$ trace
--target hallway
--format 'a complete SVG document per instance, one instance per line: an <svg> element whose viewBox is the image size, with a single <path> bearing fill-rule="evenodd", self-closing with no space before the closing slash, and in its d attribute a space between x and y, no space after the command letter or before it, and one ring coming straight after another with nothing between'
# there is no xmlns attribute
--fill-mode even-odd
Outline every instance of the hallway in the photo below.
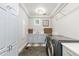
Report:
<svg viewBox="0 0 79 59"><path fill-rule="evenodd" d="M3 56L47 56L47 54L49 53L49 57L51 54L52 56L57 55L55 56L62 55L60 56L69 55L79 55L79 52L75 52L78 51L75 49L78 49L79 51L78 45L79 47L79 43L76 41L79 41L79 25L78 27L79 23L79 3L0 3L0 55ZM34 46L26 48L23 48L28 44L39 44L42 46ZM72 51L76 53L77 54L71 53L73 54L69 54L65 51L67 47L68 48L69 48L71 52L72 52ZM69 42L72 42L74 41L77 42L72 44ZM61 43L65 40L66 40L65 44ZM44 44L45 44L45 46L41 45ZM62 42L59 41L63 40L62 41ZM69 41L67 41L67 40L71 40ZM46 51L48 51L48 53L47 53ZM61 47L63 46L64 48ZM68 44L69 43L71 44Z"/></svg>

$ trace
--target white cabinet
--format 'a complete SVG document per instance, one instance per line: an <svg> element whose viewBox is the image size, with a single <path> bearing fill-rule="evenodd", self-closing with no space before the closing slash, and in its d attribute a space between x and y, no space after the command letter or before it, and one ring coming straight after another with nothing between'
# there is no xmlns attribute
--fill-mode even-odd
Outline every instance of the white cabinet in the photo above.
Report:
<svg viewBox="0 0 79 59"><path fill-rule="evenodd" d="M5 32L6 34L5 29L6 31L5 26L6 25L5 22L6 18L5 17L6 15L5 10L4 12L1 8L0 10L0 50L4 48L6 44L6 41Z"/></svg>
<svg viewBox="0 0 79 59"><path fill-rule="evenodd" d="M64 15L62 13L58 13L55 17L57 19L59 19L63 17Z"/></svg>
<svg viewBox="0 0 79 59"><path fill-rule="evenodd" d="M1 56L9 56L8 53L9 52L5 52L1 54L0 55Z"/></svg>
<svg viewBox="0 0 79 59"><path fill-rule="evenodd" d="M18 34L17 30L18 32L17 27L17 21L16 16L14 16L10 14L7 13L6 15L8 15L4 17L7 18L3 21L5 21L5 33L6 45L8 44L8 45L17 40L17 32Z"/></svg>
<svg viewBox="0 0 79 59"><path fill-rule="evenodd" d="M18 3L3 3L1 4L0 5L0 9L3 9L4 11L9 13L13 15L18 15Z"/></svg>
<svg viewBox="0 0 79 59"><path fill-rule="evenodd" d="M69 56L73 55L69 53L68 50L68 48L67 50L64 46L63 49L63 56Z"/></svg>
<svg viewBox="0 0 79 59"><path fill-rule="evenodd" d="M68 14L73 12L77 10L78 8L79 10L79 3L72 3L74 4L71 3L69 4L64 8L63 8L61 12L66 15L68 15Z"/></svg>
<svg viewBox="0 0 79 59"><path fill-rule="evenodd" d="M10 51L8 53L9 56L17 56L18 55L17 44L18 43L14 42L11 44Z"/></svg>
<svg viewBox="0 0 79 59"><path fill-rule="evenodd" d="M76 11L77 10L79 10L79 3L72 3L74 4L70 3L64 7L55 17L57 19L59 19L72 13Z"/></svg>
<svg viewBox="0 0 79 59"><path fill-rule="evenodd" d="M7 46L0 50L0 55L3 56L17 56L18 55L17 50L17 46L15 42L13 42L13 43L8 46Z"/></svg>
<svg viewBox="0 0 79 59"><path fill-rule="evenodd" d="M78 56L78 55L69 49L67 47L63 46L63 56Z"/></svg>
<svg viewBox="0 0 79 59"><path fill-rule="evenodd" d="M18 45L14 46L13 47L14 43L17 43L18 35L18 25L17 22L18 24L17 20L17 16L12 14L17 14L15 13L14 13L16 10L13 12L10 10L5 7L5 6L9 5L7 4L2 4L4 3L0 4L0 55L5 55L3 56L7 55L5 56L10 55L17 55L17 46ZM16 4L9 4L10 5L13 9L17 9L17 7L13 7L15 5L16 6ZM10 13L11 12L13 13ZM11 51L8 51L9 50Z"/></svg>
<svg viewBox="0 0 79 59"><path fill-rule="evenodd" d="M46 39L45 35L41 34L28 34L27 38L27 42L32 43L45 43L45 37Z"/></svg>

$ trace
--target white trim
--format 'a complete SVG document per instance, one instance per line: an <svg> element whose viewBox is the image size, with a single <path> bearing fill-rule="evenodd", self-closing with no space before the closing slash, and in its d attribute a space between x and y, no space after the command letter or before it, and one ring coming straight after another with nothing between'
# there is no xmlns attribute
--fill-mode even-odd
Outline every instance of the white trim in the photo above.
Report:
<svg viewBox="0 0 79 59"><path fill-rule="evenodd" d="M50 16L50 18L52 18L58 14L62 9L68 5L68 3L63 3L58 6L57 7L53 14L53 15Z"/></svg>
<svg viewBox="0 0 79 59"><path fill-rule="evenodd" d="M53 9L50 15L51 17L53 15L60 6L62 4L58 4L54 10Z"/></svg>
<svg viewBox="0 0 79 59"><path fill-rule="evenodd" d="M27 7L26 9L23 3L20 3L19 5L24 11L26 15L26 16L30 17L29 13L28 12Z"/></svg>
<svg viewBox="0 0 79 59"><path fill-rule="evenodd" d="M21 45L23 46L19 48L18 53L20 53L25 46L26 46L27 42L23 45Z"/></svg>
<svg viewBox="0 0 79 59"><path fill-rule="evenodd" d="M26 13L28 17L46 17L50 18L51 17L55 14L59 12L63 7L65 4L68 4L66 3L59 3L55 9L50 12L52 13L48 16L31 16L28 11L27 9L23 3L20 4L20 5L23 9L25 13Z"/></svg>
<svg viewBox="0 0 79 59"><path fill-rule="evenodd" d="M46 18L44 17L49 18L51 17L47 16L29 16L32 18L37 17L35 18L43 17Z"/></svg>

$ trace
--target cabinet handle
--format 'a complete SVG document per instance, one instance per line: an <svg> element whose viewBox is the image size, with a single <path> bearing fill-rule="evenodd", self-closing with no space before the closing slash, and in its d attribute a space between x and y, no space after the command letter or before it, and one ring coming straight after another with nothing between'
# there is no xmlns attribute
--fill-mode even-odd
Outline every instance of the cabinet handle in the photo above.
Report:
<svg viewBox="0 0 79 59"><path fill-rule="evenodd" d="M13 46L11 45L10 45L7 47L9 52L11 51Z"/></svg>

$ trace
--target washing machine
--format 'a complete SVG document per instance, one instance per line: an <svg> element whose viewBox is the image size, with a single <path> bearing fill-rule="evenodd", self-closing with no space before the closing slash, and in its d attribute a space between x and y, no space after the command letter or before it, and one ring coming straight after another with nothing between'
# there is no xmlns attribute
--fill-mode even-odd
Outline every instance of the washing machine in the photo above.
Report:
<svg viewBox="0 0 79 59"><path fill-rule="evenodd" d="M47 40L46 43L47 41L46 46L46 50L47 56L53 56L54 54L54 44L52 44L52 40L48 37L45 39Z"/></svg>
<svg viewBox="0 0 79 59"><path fill-rule="evenodd" d="M68 37L60 35L54 35L52 36L47 36L46 39L46 51L48 56L62 56L63 54L63 48L62 43L77 43L78 42L79 44L79 40L77 39L75 39Z"/></svg>
<svg viewBox="0 0 79 59"><path fill-rule="evenodd" d="M46 40L47 40L46 49L47 56L62 56L62 44L58 41L54 39L52 39L49 37L47 37Z"/></svg>

